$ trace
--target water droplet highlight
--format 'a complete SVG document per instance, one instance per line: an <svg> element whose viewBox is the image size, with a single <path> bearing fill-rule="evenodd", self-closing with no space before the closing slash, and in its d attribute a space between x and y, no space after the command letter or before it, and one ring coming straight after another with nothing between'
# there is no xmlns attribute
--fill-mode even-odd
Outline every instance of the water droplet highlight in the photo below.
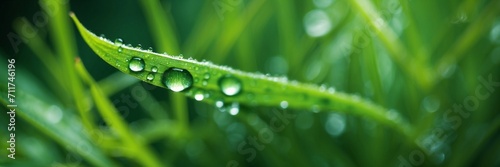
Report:
<svg viewBox="0 0 500 167"><path fill-rule="evenodd" d="M120 54L123 50L123 49L120 45L118 48L118 52L120 52Z"/></svg>
<svg viewBox="0 0 500 167"><path fill-rule="evenodd" d="M223 93L228 96L233 96L241 92L242 86L241 81L238 79L232 76L225 76L219 79L219 85Z"/></svg>
<svg viewBox="0 0 500 167"><path fill-rule="evenodd" d="M145 66L145 61L140 58L135 57L131 59L129 63L129 69L134 72L139 72L144 70Z"/></svg>
<svg viewBox="0 0 500 167"><path fill-rule="evenodd" d="M162 81L165 86L171 90L175 92L179 92L191 87L193 83L193 78L192 76L187 70L173 67L166 70L163 75L163 79Z"/></svg>

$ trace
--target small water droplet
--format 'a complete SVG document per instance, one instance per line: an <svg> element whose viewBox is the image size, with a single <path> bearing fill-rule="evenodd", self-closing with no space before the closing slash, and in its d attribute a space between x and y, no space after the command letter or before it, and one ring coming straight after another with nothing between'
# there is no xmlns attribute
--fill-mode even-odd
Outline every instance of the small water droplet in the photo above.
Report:
<svg viewBox="0 0 500 167"><path fill-rule="evenodd" d="M237 115L239 112L239 104L237 103L232 103L231 108L230 106L229 113L232 115Z"/></svg>
<svg viewBox="0 0 500 167"><path fill-rule="evenodd" d="M135 57L131 59L129 63L129 68L130 70L135 72L139 72L143 70L144 70L145 64L144 60L143 60L140 58Z"/></svg>
<svg viewBox="0 0 500 167"><path fill-rule="evenodd" d="M154 78L154 74L153 73L149 73L146 78L148 79L146 80L152 81Z"/></svg>
<svg viewBox="0 0 500 167"><path fill-rule="evenodd" d="M204 80L202 83L203 86L207 86L208 85L208 81Z"/></svg>
<svg viewBox="0 0 500 167"><path fill-rule="evenodd" d="M151 69L152 72L156 73L158 70L159 69L155 66L154 65Z"/></svg>
<svg viewBox="0 0 500 167"><path fill-rule="evenodd" d="M228 96L233 96L237 94L241 91L242 87L241 81L238 79L232 76L225 76L219 79L219 85L223 93Z"/></svg>
<svg viewBox="0 0 500 167"><path fill-rule="evenodd" d="M114 44L120 46L123 44L123 40L121 38L117 38L116 40L115 38Z"/></svg>
<svg viewBox="0 0 500 167"><path fill-rule="evenodd" d="M282 101L280 102L280 106L283 110L284 109L288 108L288 102L286 101Z"/></svg>
<svg viewBox="0 0 500 167"><path fill-rule="evenodd" d="M208 72L204 74L204 79L209 79L210 78L210 74Z"/></svg>
<svg viewBox="0 0 500 167"><path fill-rule="evenodd" d="M122 52L123 50L123 49L120 45L118 48L118 52Z"/></svg>
<svg viewBox="0 0 500 167"><path fill-rule="evenodd" d="M153 50L152 46L151 48L150 46L147 50L147 51L152 52Z"/></svg>
<svg viewBox="0 0 500 167"><path fill-rule="evenodd" d="M333 113L329 115L326 123L325 124L325 128L327 132L331 135L335 137L341 135L344 131L346 123L345 118L344 116L336 113Z"/></svg>
<svg viewBox="0 0 500 167"><path fill-rule="evenodd" d="M308 12L304 17L304 24L306 31L307 34L312 37L319 37L327 34L332 28L333 27L329 17L327 13L322 10L316 9L315 10Z"/></svg>
<svg viewBox="0 0 500 167"><path fill-rule="evenodd" d="M165 86L171 90L175 92L179 92L184 90L192 86L193 82L193 78L192 76L187 70L173 67L166 70L163 75L162 81Z"/></svg>
<svg viewBox="0 0 500 167"><path fill-rule="evenodd" d="M142 45L140 44L139 44L135 47L138 49L142 49Z"/></svg>
<svg viewBox="0 0 500 167"><path fill-rule="evenodd" d="M204 92L201 90L196 90L194 96L195 100L200 101L204 99L205 97L204 96Z"/></svg>
<svg viewBox="0 0 500 167"><path fill-rule="evenodd" d="M216 107L218 108L222 108L224 106L224 102L219 100L215 102Z"/></svg>

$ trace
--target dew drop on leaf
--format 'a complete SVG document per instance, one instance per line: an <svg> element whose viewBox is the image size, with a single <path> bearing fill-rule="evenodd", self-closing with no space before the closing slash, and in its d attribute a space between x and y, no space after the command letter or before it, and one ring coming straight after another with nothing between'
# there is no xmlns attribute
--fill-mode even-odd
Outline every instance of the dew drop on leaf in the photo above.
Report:
<svg viewBox="0 0 500 167"><path fill-rule="evenodd" d="M146 78L148 81L152 81L154 78L154 74L153 73L149 73Z"/></svg>
<svg viewBox="0 0 500 167"><path fill-rule="evenodd" d="M120 52L120 54L123 50L123 49L120 45L118 48L118 52Z"/></svg>
<svg viewBox="0 0 500 167"><path fill-rule="evenodd" d="M179 92L191 87L193 83L193 78L192 76L187 70L173 67L166 70L163 75L162 81L165 86L169 89L175 92Z"/></svg>
<svg viewBox="0 0 500 167"><path fill-rule="evenodd" d="M204 99L205 97L204 92L201 90L196 90L194 94L194 96L195 100L200 101Z"/></svg>
<svg viewBox="0 0 500 167"><path fill-rule="evenodd" d="M238 103L234 103L230 106L229 111L229 113L232 115L237 115L239 112L239 105Z"/></svg>
<svg viewBox="0 0 500 167"><path fill-rule="evenodd" d="M152 72L156 73L158 70L159 69L155 66L154 65L151 69Z"/></svg>
<svg viewBox="0 0 500 167"><path fill-rule="evenodd" d="M140 58L135 57L133 58L129 61L129 69L134 72L139 72L144 70L145 66L145 61Z"/></svg>
<svg viewBox="0 0 500 167"><path fill-rule="evenodd" d="M116 40L115 38L114 44L120 46L123 44L123 40L121 38L117 38Z"/></svg>
<svg viewBox="0 0 500 167"><path fill-rule="evenodd" d="M232 76L225 76L219 79L219 85L223 93L228 96L233 96L237 94L241 91L242 87L241 81L238 79Z"/></svg>
<svg viewBox="0 0 500 167"><path fill-rule="evenodd" d="M208 72L204 74L204 79L209 79L210 78L210 74Z"/></svg>

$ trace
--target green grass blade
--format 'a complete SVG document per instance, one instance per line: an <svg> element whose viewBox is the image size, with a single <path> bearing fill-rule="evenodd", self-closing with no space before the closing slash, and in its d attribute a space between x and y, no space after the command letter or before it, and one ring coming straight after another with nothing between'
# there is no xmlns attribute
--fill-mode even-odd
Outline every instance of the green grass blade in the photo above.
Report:
<svg viewBox="0 0 500 167"><path fill-rule="evenodd" d="M94 100L96 106L99 112L102 116L106 123L119 135L123 141L124 145L130 152L128 152L129 156L134 157L140 163L144 166L156 167L157 166L169 166L168 164L164 164L160 163L158 159L146 145L142 143L136 138L128 127L126 122L121 116L110 100L105 97L107 97L96 82L93 79L87 71L79 59L76 63L76 68L78 73L84 82L85 81L90 87L90 92Z"/></svg>
<svg viewBox="0 0 500 167"><path fill-rule="evenodd" d="M45 134L59 144L61 147L78 155L93 166L100 166L105 167L116 166L110 158L106 156L102 150L96 146L98 142L89 137L88 132L93 132L82 128L81 120L74 113L70 108L66 108L63 104L58 102L54 95L47 90L40 81L35 78L31 73L20 66L16 67L16 76L15 83L17 88L14 93L17 106L16 108L16 118L21 124L17 125L16 137L23 138L29 138L31 137L20 135L24 128L29 128L34 127L42 133ZM0 96L0 103L4 106L10 104L7 96ZM7 67L6 60L0 52L0 66ZM7 84L0 86L0 93L7 95ZM7 83L7 73L0 74L2 83ZM31 143L20 143L29 147ZM22 152L17 152L20 157L24 156ZM18 160L23 161L23 159Z"/></svg>
<svg viewBox="0 0 500 167"><path fill-rule="evenodd" d="M346 112L368 117L382 124L384 124L404 134L409 136L410 128L407 122L395 111L390 111L358 97L342 93L332 91L328 91L313 85L299 83L295 81L289 81L285 78L270 77L265 75L259 74L248 73L233 69L223 66L215 65L209 62L200 62L190 59L184 59L163 54L156 53L122 45L117 45L110 41L103 38L98 37L86 29L72 13L72 17L82 36L89 46L105 61L119 70L149 83L160 87L167 88L164 84L162 77L167 70L173 67L183 69L191 74L193 82L190 87L182 91L187 96L213 104L218 101L226 103L239 103L245 105L280 106L299 109L303 109ZM236 78L240 83L235 85L241 86L241 91L235 95L229 96L224 92L219 83L221 79L227 77ZM129 69L129 63L132 58L139 58L144 60L144 70L138 72L134 72ZM157 71L152 69L156 67ZM150 78L152 75L154 79Z"/></svg>

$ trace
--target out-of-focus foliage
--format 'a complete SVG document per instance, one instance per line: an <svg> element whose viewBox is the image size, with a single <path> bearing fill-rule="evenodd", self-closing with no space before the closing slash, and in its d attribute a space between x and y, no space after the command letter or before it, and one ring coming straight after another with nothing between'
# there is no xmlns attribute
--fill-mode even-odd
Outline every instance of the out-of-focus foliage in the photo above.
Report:
<svg viewBox="0 0 500 167"><path fill-rule="evenodd" d="M2 7L2 42L0 50L2 71L7 70L6 59L16 58L16 97L18 105L16 119L16 160L7 159L7 142L0 142L1 152L0 164L8 166L353 166L500 166L500 115L496 111L500 94L500 1L492 0L425 1L405 0L309 0L305 1L265 0L162 1L152 0L124 1L80 1L42 0L38 3L31 1L7 1ZM343 92L371 102L403 117L414 131L408 137L373 120L346 111L323 111L315 105L300 110L287 108L288 103L277 104L273 107L225 103L208 104L145 83L123 74L100 59L84 42L71 22L68 14L70 10L78 14L80 20L93 32L106 34L109 39L121 38L127 43L147 49L151 47L156 52L209 61L244 71L261 73L318 85L325 91ZM0 120L0 127L7 126L7 72L1 72L2 116ZM2 127L0 141L7 141L9 132Z"/></svg>

